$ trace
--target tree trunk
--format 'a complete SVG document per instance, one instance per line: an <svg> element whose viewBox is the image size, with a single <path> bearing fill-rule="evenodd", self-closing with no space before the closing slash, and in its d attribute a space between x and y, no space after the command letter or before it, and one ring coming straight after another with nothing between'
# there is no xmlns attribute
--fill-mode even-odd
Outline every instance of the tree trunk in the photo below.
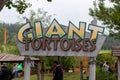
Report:
<svg viewBox="0 0 120 80"><path fill-rule="evenodd" d="M0 12L2 10L6 2L6 0L0 0Z"/></svg>

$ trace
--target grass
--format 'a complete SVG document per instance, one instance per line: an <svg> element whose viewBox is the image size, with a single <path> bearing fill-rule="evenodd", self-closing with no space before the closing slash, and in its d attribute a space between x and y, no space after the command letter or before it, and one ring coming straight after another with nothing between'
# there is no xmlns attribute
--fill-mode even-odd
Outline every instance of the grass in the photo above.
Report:
<svg viewBox="0 0 120 80"><path fill-rule="evenodd" d="M65 74L64 72L64 80L80 80L80 74L78 73L70 73L66 72ZM45 80L52 80L52 74L45 74L44 79ZM31 79L29 80L37 80L37 76L35 75L31 75ZM12 80L23 80L23 77L14 79ZM84 80L86 80L87 75L84 75Z"/></svg>
<svg viewBox="0 0 120 80"><path fill-rule="evenodd" d="M101 54L110 53L111 55L111 50L100 50L99 54Z"/></svg>

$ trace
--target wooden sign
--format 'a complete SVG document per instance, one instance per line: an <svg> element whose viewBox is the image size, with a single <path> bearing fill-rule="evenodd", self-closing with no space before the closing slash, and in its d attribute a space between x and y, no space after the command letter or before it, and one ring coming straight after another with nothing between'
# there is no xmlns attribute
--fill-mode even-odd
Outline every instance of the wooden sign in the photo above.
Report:
<svg viewBox="0 0 120 80"><path fill-rule="evenodd" d="M99 35L99 33L103 33L104 32L104 28L103 27L99 27L95 25L89 25L87 30L90 32L86 32L86 23L84 22L80 22L78 28L71 22L70 21L68 27L61 25L60 25L56 19L54 19L50 26L46 28L43 28L41 22L36 22L33 30L32 27L31 29L30 23L26 23L26 24L22 26L18 33L16 40L17 46L21 54L22 55L39 56L84 56L93 57L97 56L98 53L102 46L104 42L106 37L103 34Z"/></svg>
<svg viewBox="0 0 120 80"><path fill-rule="evenodd" d="M120 56L120 46L112 46L112 55L118 57Z"/></svg>

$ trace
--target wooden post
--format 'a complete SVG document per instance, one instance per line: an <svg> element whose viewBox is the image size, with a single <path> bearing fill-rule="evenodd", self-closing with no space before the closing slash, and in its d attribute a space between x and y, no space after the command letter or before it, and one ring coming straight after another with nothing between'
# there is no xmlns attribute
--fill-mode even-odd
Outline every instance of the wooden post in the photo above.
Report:
<svg viewBox="0 0 120 80"><path fill-rule="evenodd" d="M58 56L58 61L60 64L60 56Z"/></svg>
<svg viewBox="0 0 120 80"><path fill-rule="evenodd" d="M4 23L4 45L6 45L6 27Z"/></svg>
<svg viewBox="0 0 120 80"><path fill-rule="evenodd" d="M80 80L83 80L83 64L81 60L80 63Z"/></svg>
<svg viewBox="0 0 120 80"><path fill-rule="evenodd" d="M24 63L24 80L30 80L30 57L29 56L25 56Z"/></svg>
<svg viewBox="0 0 120 80"><path fill-rule="evenodd" d="M42 63L38 62L38 71L37 76L37 80L40 80L41 79L40 76L41 64Z"/></svg>
<svg viewBox="0 0 120 80"><path fill-rule="evenodd" d="M41 74L41 80L44 80L44 62L42 62L42 63L41 67L42 65Z"/></svg>
<svg viewBox="0 0 120 80"><path fill-rule="evenodd" d="M96 57L90 57L89 68L89 80L96 80Z"/></svg>
<svg viewBox="0 0 120 80"><path fill-rule="evenodd" d="M120 80L120 46L112 46L112 55L116 57L118 57L117 68L118 72L117 70L118 73L117 78L117 80Z"/></svg>
<svg viewBox="0 0 120 80"><path fill-rule="evenodd" d="M120 55L118 58L118 80L120 80Z"/></svg>

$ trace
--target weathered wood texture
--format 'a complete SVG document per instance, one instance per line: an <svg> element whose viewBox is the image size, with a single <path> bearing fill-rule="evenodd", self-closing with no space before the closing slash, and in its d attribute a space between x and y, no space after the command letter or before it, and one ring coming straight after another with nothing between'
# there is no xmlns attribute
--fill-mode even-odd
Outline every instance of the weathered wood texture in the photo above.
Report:
<svg viewBox="0 0 120 80"><path fill-rule="evenodd" d="M120 80L120 57L118 57L118 75L117 78L118 76L117 80Z"/></svg>
<svg viewBox="0 0 120 80"><path fill-rule="evenodd" d="M38 65L38 69L37 80L41 80L41 74L40 76L41 67L41 63L39 61L37 67Z"/></svg>
<svg viewBox="0 0 120 80"><path fill-rule="evenodd" d="M118 68L118 72L117 70L118 74L117 78L118 76L117 80L120 80L120 46L113 46L112 49L112 55L118 57L118 64L117 62Z"/></svg>
<svg viewBox="0 0 120 80"><path fill-rule="evenodd" d="M29 56L25 56L24 63L24 80L30 80L30 57Z"/></svg>
<svg viewBox="0 0 120 80"><path fill-rule="evenodd" d="M89 80L96 80L96 58L94 57L90 57L89 68Z"/></svg>
<svg viewBox="0 0 120 80"><path fill-rule="evenodd" d="M118 56L116 57L120 56L120 46L113 46L112 49L112 55L114 56Z"/></svg>
<svg viewBox="0 0 120 80"><path fill-rule="evenodd" d="M11 54L4 53L0 53L0 62L7 62L5 63L9 62L12 63L19 62L23 62L25 57L23 56ZM40 62L40 59L38 58L30 57L30 59L31 61Z"/></svg>
<svg viewBox="0 0 120 80"><path fill-rule="evenodd" d="M58 43L57 49L58 47L57 51L52 50L54 49L54 43L51 43L50 45L52 49L49 51L47 49L43 51L44 50L39 49L41 50L36 51L32 49L31 44L29 44L30 46L29 45L29 49L27 52L25 49L25 44L20 43L16 38L16 43L19 50L21 54L22 55L26 55L37 56L35 55L40 56L81 56L92 57L96 57L100 50L106 38L106 36L102 35L98 35L96 43L96 49L92 52L85 52L82 50L78 51L74 51L70 50L66 51L61 50L60 45L59 47L60 43ZM85 38L89 38L90 40L91 34L92 33L87 32L86 31ZM62 27L67 33L68 28L69 27ZM76 39L80 38L78 36L74 34L74 38ZM43 33L44 35L47 30L47 28L46 28L44 30L43 28ZM67 36L63 37L66 38L67 38Z"/></svg>

